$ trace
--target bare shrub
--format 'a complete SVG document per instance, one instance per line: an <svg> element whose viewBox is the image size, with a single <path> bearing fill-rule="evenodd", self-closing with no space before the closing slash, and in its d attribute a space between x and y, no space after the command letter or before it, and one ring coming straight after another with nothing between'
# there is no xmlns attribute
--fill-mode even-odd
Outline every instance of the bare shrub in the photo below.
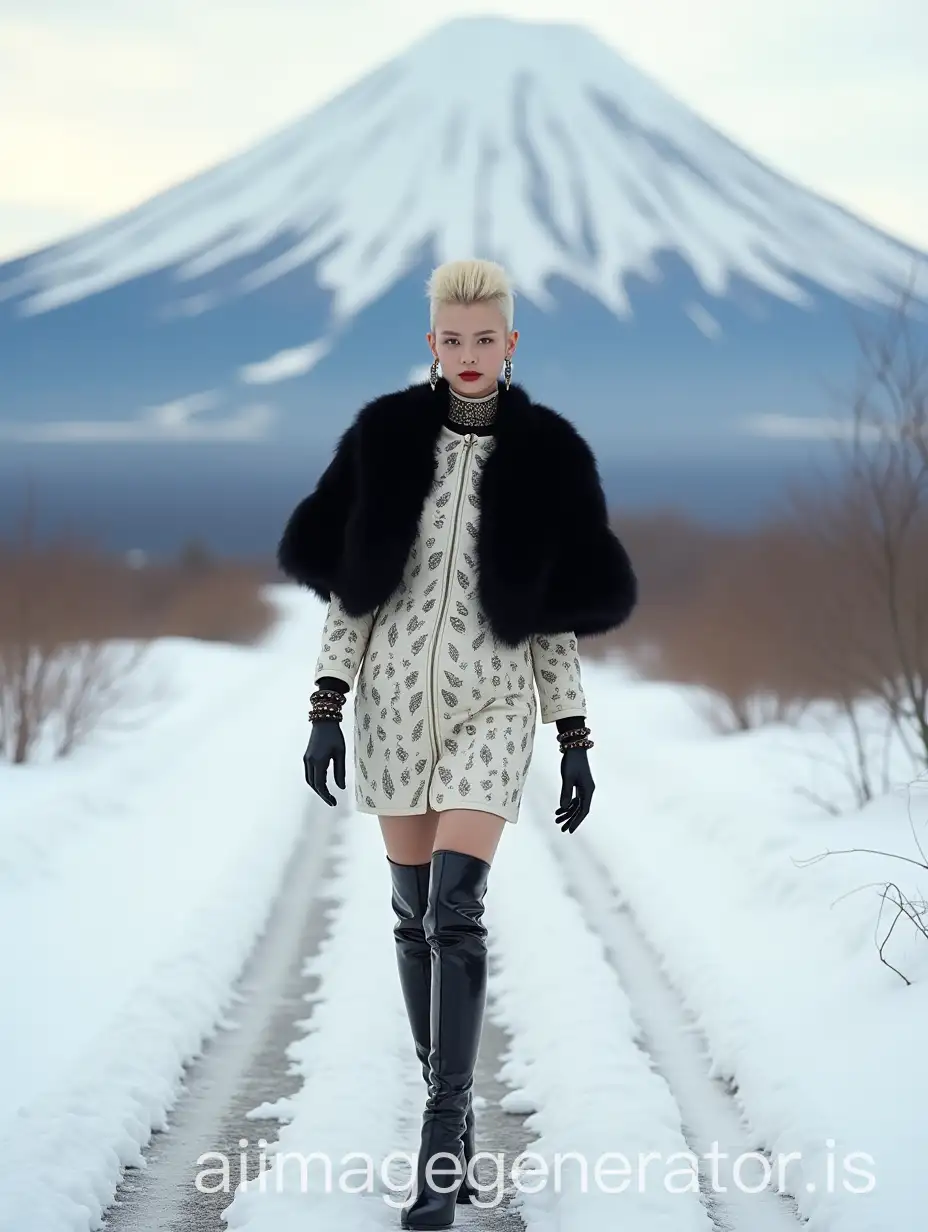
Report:
<svg viewBox="0 0 928 1232"><path fill-rule="evenodd" d="M252 644L263 636L275 619L275 614L261 590L262 571L259 567L237 563L229 563L196 574L185 579L181 577L166 598L158 622L161 636L193 637L202 640L242 644Z"/></svg>
<svg viewBox="0 0 928 1232"><path fill-rule="evenodd" d="M271 572L269 565L214 560L200 544L186 544L177 561L137 566L68 537L41 544L36 533L36 498L33 485L27 485L23 516L11 540L0 542L0 755L19 765L44 752L56 758L67 755L126 701L132 676L154 638L170 636L251 644L262 636L277 617L261 591Z"/></svg>
<svg viewBox="0 0 928 1232"><path fill-rule="evenodd" d="M812 694L792 648L801 621L796 601L800 548L793 529L777 526L742 533L697 525L681 514L662 514L625 519L617 530L628 547L639 577L640 601L634 618L624 628L584 645L586 653L601 657L617 649L646 677L704 687L711 695L704 709L711 724L722 731L745 730L765 722L794 720L803 710Z"/></svg>
<svg viewBox="0 0 928 1232"><path fill-rule="evenodd" d="M36 540L34 491L29 487L24 513L15 540L0 549L0 752L16 765L27 762L42 744L54 758L68 754L121 698L123 684L144 650L144 643L117 651L109 642L116 613L95 556L75 542L60 541L42 548Z"/></svg>
<svg viewBox="0 0 928 1232"><path fill-rule="evenodd" d="M878 905L874 938L880 961L901 978L907 986L913 982L886 957L886 949L898 926L905 920L918 939L928 942L928 903L920 893L904 889L894 880L884 880L858 887L850 893L876 889L878 896ZM806 867L834 855L870 854L896 860L928 873L928 856L912 816L910 799L909 820L917 857L870 848L829 849L805 860L793 860L798 867Z"/></svg>
<svg viewBox="0 0 928 1232"><path fill-rule="evenodd" d="M928 354L917 344L909 296L905 295L880 331L860 334L861 367L852 400L853 413L847 440L837 440L841 467L837 484L807 485L790 493L793 521L805 531L816 583L813 602L805 615L806 633L801 652L817 664L820 694L836 701L852 737L851 776L859 804L888 787L887 748L893 738L902 745L914 766L928 768ZM880 716L882 737L861 719L864 712ZM872 744L882 738L882 772Z"/></svg>

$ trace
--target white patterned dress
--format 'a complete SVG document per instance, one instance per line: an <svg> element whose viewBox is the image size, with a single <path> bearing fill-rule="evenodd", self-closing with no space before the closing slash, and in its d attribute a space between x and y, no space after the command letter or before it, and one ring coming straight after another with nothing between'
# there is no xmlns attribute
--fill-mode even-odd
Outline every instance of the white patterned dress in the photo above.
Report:
<svg viewBox="0 0 928 1232"><path fill-rule="evenodd" d="M533 749L539 701L542 723L587 714L575 634L536 635L513 648L497 643L477 599L476 546L480 474L496 440L492 434L459 433L444 425L436 445L439 462L401 581L391 597L375 611L356 618L346 614L334 593L328 606L314 677L331 676L356 687L354 711L355 800L358 811L383 815L405 815L462 808L491 812L515 824Z"/></svg>

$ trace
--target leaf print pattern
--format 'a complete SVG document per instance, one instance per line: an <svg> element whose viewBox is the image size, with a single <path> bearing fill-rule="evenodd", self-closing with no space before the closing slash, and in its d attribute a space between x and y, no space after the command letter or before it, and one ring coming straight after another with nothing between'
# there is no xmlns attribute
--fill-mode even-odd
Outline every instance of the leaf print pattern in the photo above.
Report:
<svg viewBox="0 0 928 1232"><path fill-rule="evenodd" d="M563 632L552 637L548 635L535 635L530 641L530 647L533 672L538 689L542 722L553 722L556 717L572 715L587 715L586 702L582 686L577 639L573 633ZM522 681L520 676L519 685L521 690Z"/></svg>
<svg viewBox="0 0 928 1232"><path fill-rule="evenodd" d="M332 594L327 610L322 634L321 647L312 677L314 681L323 676L332 676L344 681L350 688L354 682L369 639L374 620L375 612L358 618L349 616L344 610L338 596Z"/></svg>
<svg viewBox="0 0 928 1232"><path fill-rule="evenodd" d="M513 648L497 641L479 598L479 481L494 444L494 437L480 437L466 448L463 437L444 428L435 446L439 460L403 574L394 594L376 611L359 618L347 615L334 593L329 604L315 676L334 675L355 688L353 735L356 807L364 811L384 814L423 813L427 808L483 807L515 822L533 753L537 716L547 723L560 713L586 714L575 637L568 631L538 635Z"/></svg>

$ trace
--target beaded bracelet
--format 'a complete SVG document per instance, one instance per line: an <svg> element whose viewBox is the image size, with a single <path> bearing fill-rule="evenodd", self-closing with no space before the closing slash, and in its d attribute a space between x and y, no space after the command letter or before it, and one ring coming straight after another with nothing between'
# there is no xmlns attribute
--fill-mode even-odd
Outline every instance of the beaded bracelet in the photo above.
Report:
<svg viewBox="0 0 928 1232"><path fill-rule="evenodd" d="M594 748L594 742L588 738L590 734L590 727L582 726L557 733L557 739L563 752L571 748Z"/></svg>
<svg viewBox="0 0 928 1232"><path fill-rule="evenodd" d="M572 742L561 742L561 751L563 752L569 749L588 749L594 747L595 742L590 739L585 738Z"/></svg>
<svg viewBox="0 0 928 1232"><path fill-rule="evenodd" d="M577 728L572 728L557 733L557 739L561 742L583 737L590 735L590 728L586 726L581 726Z"/></svg>
<svg viewBox="0 0 928 1232"><path fill-rule="evenodd" d="M331 701L340 704L344 702L345 698L345 693L338 690L318 689L310 695L310 702L323 701Z"/></svg>
<svg viewBox="0 0 928 1232"><path fill-rule="evenodd" d="M308 714L309 721L314 722L318 720L333 720L340 721L342 716L342 710L345 700L345 694L337 690L318 689L310 695L311 708Z"/></svg>

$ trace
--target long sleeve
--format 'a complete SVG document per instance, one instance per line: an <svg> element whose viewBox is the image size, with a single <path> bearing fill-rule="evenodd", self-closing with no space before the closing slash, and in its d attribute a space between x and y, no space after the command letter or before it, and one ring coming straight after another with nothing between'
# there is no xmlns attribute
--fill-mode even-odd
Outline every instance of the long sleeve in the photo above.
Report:
<svg viewBox="0 0 928 1232"><path fill-rule="evenodd" d="M366 649L376 613L372 611L359 617L350 616L345 612L337 595L333 593L329 602L322 634L320 650L313 677L316 681L325 676L337 678L352 688Z"/></svg>
<svg viewBox="0 0 928 1232"><path fill-rule="evenodd" d="M582 685L577 640L573 632L566 631L558 634L535 634L530 641L534 675L538 691L542 723L550 723L559 718L586 716L586 701Z"/></svg>

